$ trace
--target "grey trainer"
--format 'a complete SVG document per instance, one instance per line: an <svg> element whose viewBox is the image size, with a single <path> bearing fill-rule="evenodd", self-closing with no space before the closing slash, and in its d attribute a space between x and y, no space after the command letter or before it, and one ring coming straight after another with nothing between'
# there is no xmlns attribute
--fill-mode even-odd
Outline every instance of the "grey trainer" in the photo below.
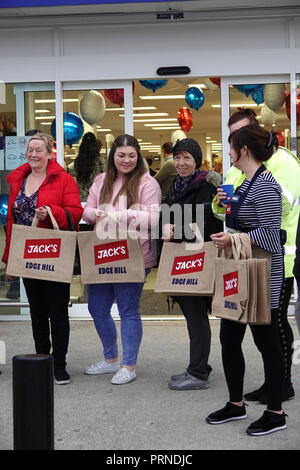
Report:
<svg viewBox="0 0 300 470"><path fill-rule="evenodd" d="M184 373L186 374L182 374L182 379L172 380L174 381L169 382L168 387L173 390L190 390L207 389L208 387L208 380L204 380L198 379L188 373Z"/></svg>

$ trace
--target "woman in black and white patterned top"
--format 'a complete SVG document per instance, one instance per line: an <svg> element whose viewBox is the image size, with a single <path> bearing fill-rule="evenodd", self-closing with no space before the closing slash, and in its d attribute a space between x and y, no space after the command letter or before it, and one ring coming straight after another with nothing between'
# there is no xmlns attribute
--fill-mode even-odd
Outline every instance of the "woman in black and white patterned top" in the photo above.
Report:
<svg viewBox="0 0 300 470"><path fill-rule="evenodd" d="M227 207L226 222L227 227L243 232L247 232L252 245L259 246L272 254L270 291L271 297L271 316L272 320L270 325L250 325L255 344L261 353L264 364L269 400L267 408L262 417L248 427L247 433L251 435L259 435L268 434L286 427L284 414L281 407L281 400L283 385L283 378L284 360L279 338L276 318L278 313L280 291L284 276L283 253L280 237L281 214L282 210L281 190L271 173L267 171L263 163L271 157L274 145L277 141L276 136L256 124L242 127L231 134L229 140L231 147L229 152L233 165L245 173L246 179L235 192ZM224 371L229 391L229 401L224 408L211 414L207 418L207 422L211 424L219 424L229 421L247 418L243 395L243 382L245 370L245 363L241 345L245 334L246 325L233 321L222 319L221 324L220 336ZM221 232L210 237L218 248L223 249L231 244L231 239L228 233ZM218 201L222 203L222 196Z"/></svg>

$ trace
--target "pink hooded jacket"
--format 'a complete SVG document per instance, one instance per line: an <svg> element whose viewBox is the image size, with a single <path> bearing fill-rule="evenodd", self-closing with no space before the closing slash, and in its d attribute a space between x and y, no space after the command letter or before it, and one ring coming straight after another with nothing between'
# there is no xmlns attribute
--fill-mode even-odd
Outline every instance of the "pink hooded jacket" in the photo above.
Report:
<svg viewBox="0 0 300 470"><path fill-rule="evenodd" d="M118 220L120 226L125 226L130 230L135 230L139 232L139 237L144 258L145 268L153 267L156 263L156 241L151 239L151 230L159 223L161 196L161 192L160 187L156 180L146 172L141 178L138 196L138 203L128 209L125 195L120 197L114 206L113 201L123 185L123 181L122 177L117 177L113 185L113 192L112 197L109 203L105 205L106 211L113 214L113 217ZM106 173L102 173L96 177L94 182L91 187L82 218L86 222L90 224L95 224L97 219L104 229L108 227L108 220L107 216L101 216L97 218L95 211L99 206L100 194ZM104 207L99 208L104 210Z"/></svg>

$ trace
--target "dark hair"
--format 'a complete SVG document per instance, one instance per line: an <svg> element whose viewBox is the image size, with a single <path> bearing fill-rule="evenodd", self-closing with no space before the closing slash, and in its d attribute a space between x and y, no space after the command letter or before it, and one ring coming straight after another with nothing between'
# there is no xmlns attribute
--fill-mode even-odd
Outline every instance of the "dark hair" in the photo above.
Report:
<svg viewBox="0 0 300 470"><path fill-rule="evenodd" d="M161 147L164 152L169 155L173 153L173 146L172 142L167 142L163 144L162 147Z"/></svg>
<svg viewBox="0 0 300 470"><path fill-rule="evenodd" d="M244 119L248 119L249 120L249 124L254 124L259 125L259 121L257 119L256 114L252 109L248 108L244 108L238 107L238 111L237 111L230 116L228 123L228 127Z"/></svg>
<svg viewBox="0 0 300 470"><path fill-rule="evenodd" d="M146 159L148 166L151 166L153 162L154 161L150 158L148 158Z"/></svg>
<svg viewBox="0 0 300 470"><path fill-rule="evenodd" d="M128 208L133 204L138 202L138 193L141 176L147 171L145 167L143 158L138 141L134 137L126 134L117 137L113 143L108 156L106 173L102 188L101 190L99 204L108 203L111 199L113 191L113 184L117 176L117 169L114 162L115 153L118 147L127 146L131 146L136 150L138 158L136 166L132 171L132 172L125 176L123 185L113 202L114 204L122 194L127 195L127 204Z"/></svg>
<svg viewBox="0 0 300 470"><path fill-rule="evenodd" d="M77 157L74 162L74 168L77 180L79 183L86 184L89 182L89 178L95 167L96 159L99 158L99 154L102 145L101 141L97 140L94 134L88 131L83 137L79 148L79 152Z"/></svg>
<svg viewBox="0 0 300 470"><path fill-rule="evenodd" d="M230 134L228 141L237 153L238 155L238 160L240 157L240 151L244 145L250 150L255 160L260 161L266 161L272 156L274 148L278 148L277 132L270 133L260 126L258 126L255 124L250 125L244 126Z"/></svg>

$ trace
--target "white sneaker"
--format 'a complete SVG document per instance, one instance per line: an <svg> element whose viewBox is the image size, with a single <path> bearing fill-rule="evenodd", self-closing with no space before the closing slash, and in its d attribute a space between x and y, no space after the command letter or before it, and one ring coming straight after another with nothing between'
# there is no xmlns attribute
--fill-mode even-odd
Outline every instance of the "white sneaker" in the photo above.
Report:
<svg viewBox="0 0 300 470"><path fill-rule="evenodd" d="M111 383L114 384L124 384L128 383L132 381L136 378L136 372L134 368L132 371L131 371L125 367L122 367L112 378Z"/></svg>
<svg viewBox="0 0 300 470"><path fill-rule="evenodd" d="M85 370L85 374L90 375L96 375L109 373L113 373L119 370L120 366L120 362L118 360L117 362L109 363L104 360L101 361L96 363L92 365Z"/></svg>

